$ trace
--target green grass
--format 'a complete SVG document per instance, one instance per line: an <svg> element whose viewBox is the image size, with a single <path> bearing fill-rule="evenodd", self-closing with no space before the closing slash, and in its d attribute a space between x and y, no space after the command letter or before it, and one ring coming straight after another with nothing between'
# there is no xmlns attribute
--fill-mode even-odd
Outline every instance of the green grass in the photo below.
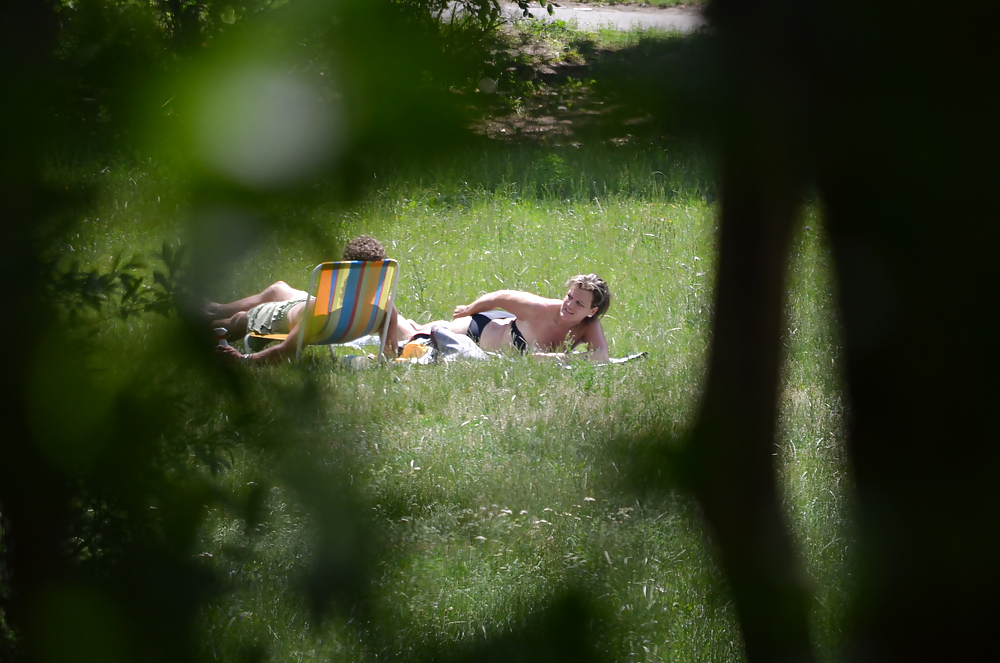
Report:
<svg viewBox="0 0 1000 663"><path fill-rule="evenodd" d="M831 657L839 645L840 625L845 617L849 596L852 561L848 553L851 528L846 507L850 499L850 485L847 479L845 409L840 383L840 355L832 279L831 258L823 242L821 222L817 210L810 209L793 244L792 267L786 303L789 318L786 336L786 359L780 416L782 476L786 511L805 570L809 577L815 603L811 624L815 638L822 651Z"/></svg>
<svg viewBox="0 0 1000 663"><path fill-rule="evenodd" d="M262 522L249 527L241 514L218 506L207 513L196 553L229 582L228 589L205 609L200 627L211 659L245 661L265 652L272 661L412 659L515 630L524 616L574 586L596 600L607 617L596 641L615 661L739 661L743 658L735 612L695 505L683 495L639 503L617 481L613 442L646 432L682 433L692 422L705 371L714 261L715 213L711 163L689 148L592 147L555 149L501 146L472 150L421 169L375 172L361 201L349 207L323 202L274 210L260 241L213 286L212 297L225 301L261 288L277 278L305 288L309 267L335 257L344 238L363 231L379 237L403 267L397 302L403 314L424 321L448 316L453 307L492 289L515 288L558 297L566 277L594 271L608 279L615 299L604 323L613 356L649 350L643 362L608 369L576 364L570 369L515 356L488 363L345 370L334 365L325 349L311 348L303 372L286 365L257 372L261 387L278 385L275 394L245 393L263 415L254 423L233 426L243 441L264 435L269 425L293 420L289 398L307 382L324 404L307 435L310 459L340 477L334 489L354 494L378 548L368 613L340 613L318 623L298 591L316 554L316 524L305 498L291 491L276 457L252 444L235 443L230 470L212 480L238 494L253 482L267 487ZM835 660L850 586L848 500L835 320L820 219L811 211L794 247L781 417L781 477L790 527L814 588L813 635L823 660ZM186 181L163 164L122 159L107 163L55 164L52 180L96 188L97 208L66 240L85 264L100 266L118 251L153 254L163 241L188 237L190 218L212 221L218 211L192 211ZM113 323L102 332L108 365L127 373L129 353L138 355L163 322L152 318ZM230 226L234 243L250 235Z"/></svg>

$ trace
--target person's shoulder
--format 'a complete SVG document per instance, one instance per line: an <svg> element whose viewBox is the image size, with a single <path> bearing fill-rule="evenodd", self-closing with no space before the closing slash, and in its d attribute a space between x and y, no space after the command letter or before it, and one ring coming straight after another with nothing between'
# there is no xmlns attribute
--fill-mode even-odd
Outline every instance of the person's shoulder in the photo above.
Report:
<svg viewBox="0 0 1000 663"><path fill-rule="evenodd" d="M589 323L582 324L583 329L580 333L581 340L588 340L598 338L603 338L603 327L599 318Z"/></svg>

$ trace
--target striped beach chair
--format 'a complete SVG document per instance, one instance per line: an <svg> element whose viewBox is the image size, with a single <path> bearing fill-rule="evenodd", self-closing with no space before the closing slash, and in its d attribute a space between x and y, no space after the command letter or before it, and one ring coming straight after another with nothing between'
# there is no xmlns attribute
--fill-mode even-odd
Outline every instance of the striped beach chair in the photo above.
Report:
<svg viewBox="0 0 1000 663"><path fill-rule="evenodd" d="M377 332L381 340L381 350L385 349L399 272L398 261L388 259L383 261L346 261L321 263L312 270L303 321L299 323L296 359L301 355L302 347L309 344L332 345L346 343ZM255 343L285 340L286 334L259 335L251 333L246 336L245 343L248 348L254 347Z"/></svg>

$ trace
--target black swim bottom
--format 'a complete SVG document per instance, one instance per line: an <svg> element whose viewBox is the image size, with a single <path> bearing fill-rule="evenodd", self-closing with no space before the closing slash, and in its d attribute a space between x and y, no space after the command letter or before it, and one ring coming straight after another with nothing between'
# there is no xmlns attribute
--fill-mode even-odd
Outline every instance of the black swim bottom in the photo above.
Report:
<svg viewBox="0 0 1000 663"><path fill-rule="evenodd" d="M499 310L494 310L472 315L467 335L478 344L483 330L492 320L497 319L511 318L515 316L511 313Z"/></svg>
<svg viewBox="0 0 1000 663"><path fill-rule="evenodd" d="M514 321L511 324L511 337L512 345L523 354L528 353L528 347L525 339Z"/></svg>
<svg viewBox="0 0 1000 663"><path fill-rule="evenodd" d="M472 315L467 335L478 344L483 330L493 320L497 319L514 318L514 314L505 311L495 310ZM511 325L512 345L522 353L527 352L527 344L523 336L517 328L515 321Z"/></svg>

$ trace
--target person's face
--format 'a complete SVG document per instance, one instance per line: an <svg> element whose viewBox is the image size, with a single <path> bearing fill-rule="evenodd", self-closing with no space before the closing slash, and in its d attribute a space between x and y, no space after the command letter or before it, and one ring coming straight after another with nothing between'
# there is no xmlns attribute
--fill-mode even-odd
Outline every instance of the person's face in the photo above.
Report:
<svg viewBox="0 0 1000 663"><path fill-rule="evenodd" d="M560 314L564 320L571 321L575 324L596 313L598 309L592 306L593 298L593 293L582 289L575 283L567 293L564 299Z"/></svg>

